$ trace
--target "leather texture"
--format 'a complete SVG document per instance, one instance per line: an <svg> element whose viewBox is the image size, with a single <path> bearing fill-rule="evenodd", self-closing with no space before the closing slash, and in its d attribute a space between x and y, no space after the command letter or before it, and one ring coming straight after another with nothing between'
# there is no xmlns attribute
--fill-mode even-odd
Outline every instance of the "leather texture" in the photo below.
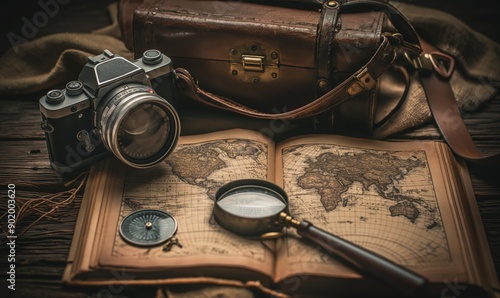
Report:
<svg viewBox="0 0 500 298"><path fill-rule="evenodd" d="M125 44L128 49L133 49L133 17L135 9L144 1L142 0L127 0L125 1L118 1L117 6L118 4L118 23L120 27L121 36Z"/></svg>
<svg viewBox="0 0 500 298"><path fill-rule="evenodd" d="M339 21L339 12L342 2L333 2L325 1L322 7L321 16L317 31L316 46L316 55L317 79L318 95L322 95L332 88L331 84L332 84L331 72L332 68L337 69L336 59L332 54L333 46L335 39L335 35L339 30L340 32L341 24L337 22Z"/></svg>
<svg viewBox="0 0 500 298"><path fill-rule="evenodd" d="M375 80L381 76L394 62L397 55L394 47L387 37L383 37L383 40L377 51L369 62L361 68L362 71L356 72L324 95L295 109L280 113L268 113L250 108L232 100L215 95L205 91L197 85L195 79L191 76L187 70L178 68L176 70L179 79L183 81L180 85L182 90L192 98L215 107L232 111L236 111L242 114L253 117L265 119L297 119L314 116L328 110L332 107L337 106L358 95L359 93L353 94L349 92L354 88L364 89L359 78L362 73L366 72L370 73L370 80ZM361 92L366 93L363 89Z"/></svg>
<svg viewBox="0 0 500 298"><path fill-rule="evenodd" d="M156 47L172 59L175 68L186 68L196 80L200 88L212 94L231 99L235 102L252 109L270 114L298 109L312 102L350 77L371 59L381 44L386 15L377 8L361 10L347 3L341 7L349 12L341 13L339 4L336 8L328 8L328 12L316 7L306 9L253 3L224 1L146 0L135 9L133 25L134 38L133 47L137 57L145 50ZM231 49L253 42L265 45L279 53L279 79L269 82L244 82L232 74L229 68ZM336 127L354 127L358 131L369 131L373 128L376 110L376 93L375 89L351 97L354 102L346 102L333 110L331 105L327 115L318 115L322 131L331 131ZM326 78L326 88L318 88L318 82ZM348 121L349 125L335 124Z"/></svg>
<svg viewBox="0 0 500 298"><path fill-rule="evenodd" d="M485 165L494 166L500 164L500 154L484 155L476 146L464 122L455 100L454 93L448 80L453 70L453 63L448 67L449 71L446 75L437 64L433 64L433 71L425 72L420 74L421 79L431 111L438 126L443 136L450 147L457 155L472 162L484 164ZM437 49L427 42L421 39L421 44L425 53L440 53Z"/></svg>
<svg viewBox="0 0 500 298"><path fill-rule="evenodd" d="M274 1L286 6L241 2L227 2L196 0L144 0L133 12L133 45L136 56L150 48L159 49L172 58L178 78L179 94L209 106L260 119L294 119L315 118L321 127L320 131L337 132L359 135L367 134L383 125L404 107L406 97L411 95L412 80L420 80L435 120L446 141L457 155L469 160L498 163L500 155L484 156L476 147L461 117L449 80L454 68L454 60L421 40L407 19L395 8L385 1L362 0L320 1L314 0ZM279 61L279 75L269 82L241 81L227 68L233 61L228 58L239 45L251 43L271 48ZM124 14L140 2L136 0L124 7ZM124 22L124 31L130 32L130 22ZM292 4L307 5L299 9Z"/></svg>

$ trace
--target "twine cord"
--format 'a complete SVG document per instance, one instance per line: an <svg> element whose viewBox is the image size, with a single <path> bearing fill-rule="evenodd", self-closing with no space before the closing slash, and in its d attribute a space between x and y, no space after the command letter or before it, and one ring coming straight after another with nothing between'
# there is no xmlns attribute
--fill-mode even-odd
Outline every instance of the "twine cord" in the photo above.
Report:
<svg viewBox="0 0 500 298"><path fill-rule="evenodd" d="M19 233L15 236L19 237L23 235L31 229L36 223L45 218L52 220L59 220L60 218L56 217L55 213L62 207L68 206L73 202L77 195L84 186L88 176L88 172L83 172L74 179L64 184L64 187L69 187L74 184L77 183L75 187L58 193L45 195L38 198L24 198L16 197L16 205L17 211L15 214L15 225L18 226L22 219L31 215L38 215L38 217ZM2 215L0 215L0 221L7 223L1 227L3 233L6 237L8 234L8 223L4 219L8 214L8 210L7 206L1 206Z"/></svg>

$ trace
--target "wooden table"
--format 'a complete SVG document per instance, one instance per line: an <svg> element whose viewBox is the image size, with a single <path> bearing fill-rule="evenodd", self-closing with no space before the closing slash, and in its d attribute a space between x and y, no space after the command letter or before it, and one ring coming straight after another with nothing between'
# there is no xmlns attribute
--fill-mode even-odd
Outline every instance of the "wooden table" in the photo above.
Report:
<svg viewBox="0 0 500 298"><path fill-rule="evenodd" d="M66 190L75 186L66 187L49 165L46 145L43 132L40 128L40 116L37 98L30 97L0 100L0 181L2 181L1 207L6 208L7 185L11 183L15 185L17 199L32 199ZM81 201L83 191L80 191L74 200L69 204L60 208L49 217L36 222L26 234L20 235L22 231L38 218L40 213L22 219L16 229L17 238L15 250L16 266L16 291L17 297L84 297L97 295L103 289L82 289L65 287L60 281L73 234L73 230ZM500 272L500 187L497 168L487 168L469 165L474 189L497 271ZM474 138L482 150L491 151L500 148L500 96L466 119L466 121ZM439 139L440 135L433 125L429 125L398 136L400 138ZM2 243L0 262L1 272L7 272L7 247ZM2 277L0 293L6 290L6 280ZM121 294L132 295L133 288L125 288ZM0 225L4 225L7 219L2 217ZM47 208L40 207L44 213ZM155 289L150 289L152 296Z"/></svg>
<svg viewBox="0 0 500 298"><path fill-rule="evenodd" d="M79 288L67 287L60 283L72 237L75 223L84 190L80 190L74 199L68 205L62 206L46 217L38 221L39 216L52 209L39 206L40 212L23 218L16 227L15 263L16 297L106 297L113 293L113 297L134 296L139 292L144 297L151 297L156 293L156 288L139 289L131 287L99 288ZM2 98L0 102L0 180L2 185L0 206L6 211L7 186L14 183L18 202L26 199L31 200L67 190L76 186L76 184L66 187L49 165L47 150L43 132L40 128L40 114L37 100L43 94L35 94L30 96ZM469 166L475 193L497 272L500 272L500 186L497 167L486 168L473 165ZM489 152L500 151L500 95L466 118L466 122L474 139L482 150ZM425 126L397 136L397 138L440 139L441 137L434 124ZM5 238L3 234L0 261L0 269L2 276L0 283L0 294L7 291L6 277L9 249L4 242ZM3 216L0 221L0 226L4 226L8 219ZM27 233L20 235L27 227L34 223Z"/></svg>

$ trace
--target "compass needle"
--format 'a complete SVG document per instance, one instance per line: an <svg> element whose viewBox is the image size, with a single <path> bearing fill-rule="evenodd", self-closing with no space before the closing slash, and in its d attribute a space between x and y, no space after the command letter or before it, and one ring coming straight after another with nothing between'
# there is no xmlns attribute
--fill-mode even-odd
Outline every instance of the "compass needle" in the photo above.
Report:
<svg viewBox="0 0 500 298"><path fill-rule="evenodd" d="M161 244L165 242L174 236L177 230L177 222L173 216L168 213L159 210L149 209L143 209L145 210L134 211L123 219L120 225L120 235L125 241L136 246L149 247Z"/></svg>

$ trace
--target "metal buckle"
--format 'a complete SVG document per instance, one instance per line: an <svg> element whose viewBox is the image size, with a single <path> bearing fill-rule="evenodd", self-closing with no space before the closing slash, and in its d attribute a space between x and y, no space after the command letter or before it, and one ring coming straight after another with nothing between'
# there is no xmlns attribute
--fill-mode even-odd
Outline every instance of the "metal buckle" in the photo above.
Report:
<svg viewBox="0 0 500 298"><path fill-rule="evenodd" d="M384 36L396 44L403 49L408 52L409 51L413 53L421 53L422 51L421 47L418 45L413 44L408 42L404 40L403 35L400 33L395 33L393 34L389 33L385 33Z"/></svg>
<svg viewBox="0 0 500 298"><path fill-rule="evenodd" d="M376 81L371 75L368 71L367 67L363 68L359 74L355 75L355 77L359 82L364 89L369 90L376 86Z"/></svg>
<svg viewBox="0 0 500 298"><path fill-rule="evenodd" d="M408 53L409 52L405 52L405 57L414 68L418 71L433 71L437 74L444 79L449 79L454 71L455 65L455 61L453 57L449 55L440 52L435 51L428 53L423 53L413 59Z"/></svg>
<svg viewBox="0 0 500 298"><path fill-rule="evenodd" d="M438 74L443 78L448 79L450 78L455 68L455 60L452 56L439 52L431 52L430 55L434 71Z"/></svg>
<svg viewBox="0 0 500 298"><path fill-rule="evenodd" d="M357 94L365 90L369 90L375 87L376 85L376 81L371 75L368 71L368 70L365 66L359 73L354 75L355 81L348 87L347 92L348 94L352 96Z"/></svg>
<svg viewBox="0 0 500 298"><path fill-rule="evenodd" d="M433 64L432 64L430 55L427 53L423 53L416 57L412 58L408 53L409 52L405 52L404 54L409 63L416 69L414 70L421 71L423 70L428 71L432 71L433 69Z"/></svg>

